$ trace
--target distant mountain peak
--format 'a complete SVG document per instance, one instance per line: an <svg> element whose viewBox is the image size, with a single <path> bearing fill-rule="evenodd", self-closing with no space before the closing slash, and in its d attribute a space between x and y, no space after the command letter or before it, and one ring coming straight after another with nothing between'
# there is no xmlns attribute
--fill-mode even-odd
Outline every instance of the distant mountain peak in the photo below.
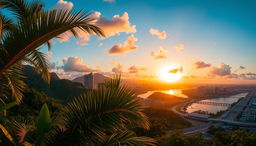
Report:
<svg viewBox="0 0 256 146"><path fill-rule="evenodd" d="M99 73L88 73L90 74L86 74L82 76L76 78L71 81L81 83L85 86L85 82L86 83L93 81L92 86L92 88L97 88L98 84L101 83L102 83L106 80L110 79L110 78L103 75ZM94 79L90 79L89 75L90 77L92 74L92 78Z"/></svg>

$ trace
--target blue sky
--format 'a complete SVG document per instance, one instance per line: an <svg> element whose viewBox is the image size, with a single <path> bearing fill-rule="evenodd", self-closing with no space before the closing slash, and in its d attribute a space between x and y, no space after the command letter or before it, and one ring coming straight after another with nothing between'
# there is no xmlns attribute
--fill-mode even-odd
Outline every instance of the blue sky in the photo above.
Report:
<svg viewBox="0 0 256 146"><path fill-rule="evenodd" d="M256 55L256 9L254 8L256 1L250 0L117 0L110 2L105 2L102 0L71 0L63 2L69 2L73 4L73 9L80 10L80 9L101 12L100 16L112 21L114 15L120 15L120 18L126 12L128 13L130 26L136 25L136 32L130 33L121 32L102 40L95 36L91 36L87 44L83 46L76 43L79 39L70 38L68 42L60 42L54 39L51 61L58 62L59 67L63 65L62 58L74 56L83 59L83 63L87 65L91 68L99 68L104 72L110 72L119 63L122 67L122 72L128 72L128 68L132 66L146 68L146 71L142 71L141 74L156 75L159 69L164 65L173 64L184 67L184 76L203 74L204 78L209 76L209 72L215 67L221 69L220 62L232 67L229 74L256 73L256 67L255 61ZM116 44L124 44L125 40L132 35L138 39L135 43L138 49L117 55L109 55L108 50ZM156 52L161 45L166 51L166 58L162 59L154 59L150 54L151 50ZM157 29L161 32L165 32L167 35L166 39L160 39L156 36L151 35L148 31L152 28ZM206 63L210 63L211 67L198 70L194 68L193 62L202 61ZM44 2L48 10L57 5L57 0L45 1ZM182 44L185 48L178 52L173 48ZM238 69L243 65L245 69ZM226 75L220 75L221 78Z"/></svg>

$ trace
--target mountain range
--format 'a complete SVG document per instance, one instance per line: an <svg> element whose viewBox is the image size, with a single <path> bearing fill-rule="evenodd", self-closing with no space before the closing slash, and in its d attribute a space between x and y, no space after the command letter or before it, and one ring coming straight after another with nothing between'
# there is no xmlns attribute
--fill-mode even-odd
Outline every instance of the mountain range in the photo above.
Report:
<svg viewBox="0 0 256 146"><path fill-rule="evenodd" d="M98 73L94 73L96 74L93 74L93 83L96 88L97 88L97 87L99 83L103 83L104 81L110 79L110 78ZM76 78L71 81L75 82L80 83L84 85L86 84L84 83L89 81L87 80L86 80L85 76L88 76L89 74L88 75L84 75Z"/></svg>
<svg viewBox="0 0 256 146"><path fill-rule="evenodd" d="M39 91L44 92L48 95L65 103L71 99L76 96L78 96L87 90L84 87L81 83L73 82L69 80L65 79L60 79L56 73L50 73L51 79L50 83L49 84L42 79L39 74L36 73L33 67L26 65L23 70L25 78L24 81L27 85L29 88L33 88Z"/></svg>

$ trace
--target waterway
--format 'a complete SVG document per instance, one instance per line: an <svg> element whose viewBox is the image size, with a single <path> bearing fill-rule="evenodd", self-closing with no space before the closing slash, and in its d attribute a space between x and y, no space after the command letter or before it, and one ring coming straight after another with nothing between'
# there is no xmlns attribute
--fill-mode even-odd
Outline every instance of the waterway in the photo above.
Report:
<svg viewBox="0 0 256 146"><path fill-rule="evenodd" d="M229 107L227 106L213 105L193 103L187 107L186 110L187 113L191 113L197 111L202 111L215 114L220 111L224 111L228 109ZM227 97L223 97L211 99L201 100L198 102L209 102L220 103L224 103L231 104L237 102L240 98L244 98L248 93L241 93L239 94L234 95Z"/></svg>
<svg viewBox="0 0 256 146"><path fill-rule="evenodd" d="M182 89L172 89L168 90L160 90L148 91L145 93L137 95L142 98L146 98L145 99L151 95L155 92L161 92L167 94L172 95L183 98L188 98L186 95L182 94Z"/></svg>

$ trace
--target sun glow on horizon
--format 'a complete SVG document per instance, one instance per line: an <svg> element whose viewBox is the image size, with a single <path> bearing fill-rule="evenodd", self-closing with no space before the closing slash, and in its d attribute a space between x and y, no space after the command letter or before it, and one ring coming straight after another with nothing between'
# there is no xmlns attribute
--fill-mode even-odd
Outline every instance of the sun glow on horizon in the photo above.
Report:
<svg viewBox="0 0 256 146"><path fill-rule="evenodd" d="M163 67L160 71L159 75L160 79L166 82L176 82L182 78L182 69L181 67L173 66L166 66L164 67Z"/></svg>

